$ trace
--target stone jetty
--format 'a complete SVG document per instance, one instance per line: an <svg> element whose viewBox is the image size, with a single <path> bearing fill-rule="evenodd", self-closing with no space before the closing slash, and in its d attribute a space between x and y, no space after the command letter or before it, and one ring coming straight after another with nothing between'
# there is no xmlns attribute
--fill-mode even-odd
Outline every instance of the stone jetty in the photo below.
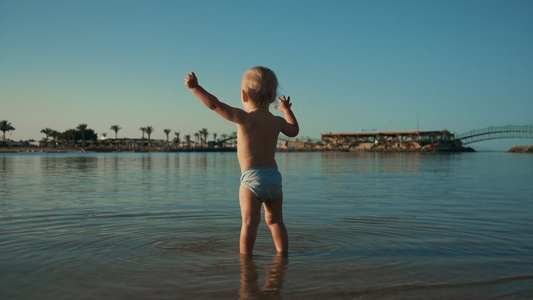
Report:
<svg viewBox="0 0 533 300"><path fill-rule="evenodd" d="M533 153L533 145L528 145L530 146L514 146L507 152L512 153Z"/></svg>

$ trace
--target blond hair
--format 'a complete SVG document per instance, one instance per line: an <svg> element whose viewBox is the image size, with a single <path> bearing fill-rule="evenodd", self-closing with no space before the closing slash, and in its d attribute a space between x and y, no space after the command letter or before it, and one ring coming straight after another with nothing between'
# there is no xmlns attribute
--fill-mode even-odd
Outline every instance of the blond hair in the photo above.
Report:
<svg viewBox="0 0 533 300"><path fill-rule="evenodd" d="M271 69L261 66L257 66L249 70L244 74L242 82L242 89L247 92L249 98L255 103L259 106L267 106L274 102L276 98L277 94L278 82L277 78L275 74Z"/></svg>

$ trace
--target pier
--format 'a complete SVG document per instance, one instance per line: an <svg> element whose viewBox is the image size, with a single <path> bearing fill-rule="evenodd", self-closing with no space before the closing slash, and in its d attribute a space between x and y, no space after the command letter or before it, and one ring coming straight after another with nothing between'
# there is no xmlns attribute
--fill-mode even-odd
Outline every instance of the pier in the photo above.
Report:
<svg viewBox="0 0 533 300"><path fill-rule="evenodd" d="M520 138L533 139L533 125L506 125L504 126L492 126L480 129L474 129L464 133L458 134L452 133L447 130L433 131L419 131L367 132L345 133L328 133L322 134L321 139L322 143L332 148L352 150L369 151L474 151L472 149L464 146L465 145L487 140L511 138Z"/></svg>

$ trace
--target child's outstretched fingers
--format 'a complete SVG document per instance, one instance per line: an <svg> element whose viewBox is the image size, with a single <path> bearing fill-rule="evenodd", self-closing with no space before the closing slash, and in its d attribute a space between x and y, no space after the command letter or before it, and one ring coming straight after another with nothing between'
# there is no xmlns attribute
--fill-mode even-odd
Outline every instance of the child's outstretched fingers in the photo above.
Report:
<svg viewBox="0 0 533 300"><path fill-rule="evenodd" d="M284 95L281 96L283 97L279 97L278 100L280 101L280 105L277 105L273 107L281 111L289 110L291 108L292 104L291 102L290 104L290 97L291 96L287 97Z"/></svg>

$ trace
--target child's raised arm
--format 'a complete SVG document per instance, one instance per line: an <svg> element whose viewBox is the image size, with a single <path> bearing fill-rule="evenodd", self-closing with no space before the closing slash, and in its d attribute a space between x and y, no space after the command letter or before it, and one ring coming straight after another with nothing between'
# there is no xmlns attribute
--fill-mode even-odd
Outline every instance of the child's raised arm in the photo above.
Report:
<svg viewBox="0 0 533 300"><path fill-rule="evenodd" d="M194 72L190 72L185 79L185 84L205 106L214 111L221 116L226 119L232 122L241 123L246 114L243 110L230 106L223 102L219 100L213 95L206 91L203 87L199 85L198 80Z"/></svg>
<svg viewBox="0 0 533 300"><path fill-rule="evenodd" d="M290 97L286 98L284 94L283 96L278 98L281 104L273 107L279 110L284 113L285 117L282 122L281 131L282 133L289 137L294 137L298 135L299 131L299 126L296 118L294 114L291 109L292 103L290 103Z"/></svg>

